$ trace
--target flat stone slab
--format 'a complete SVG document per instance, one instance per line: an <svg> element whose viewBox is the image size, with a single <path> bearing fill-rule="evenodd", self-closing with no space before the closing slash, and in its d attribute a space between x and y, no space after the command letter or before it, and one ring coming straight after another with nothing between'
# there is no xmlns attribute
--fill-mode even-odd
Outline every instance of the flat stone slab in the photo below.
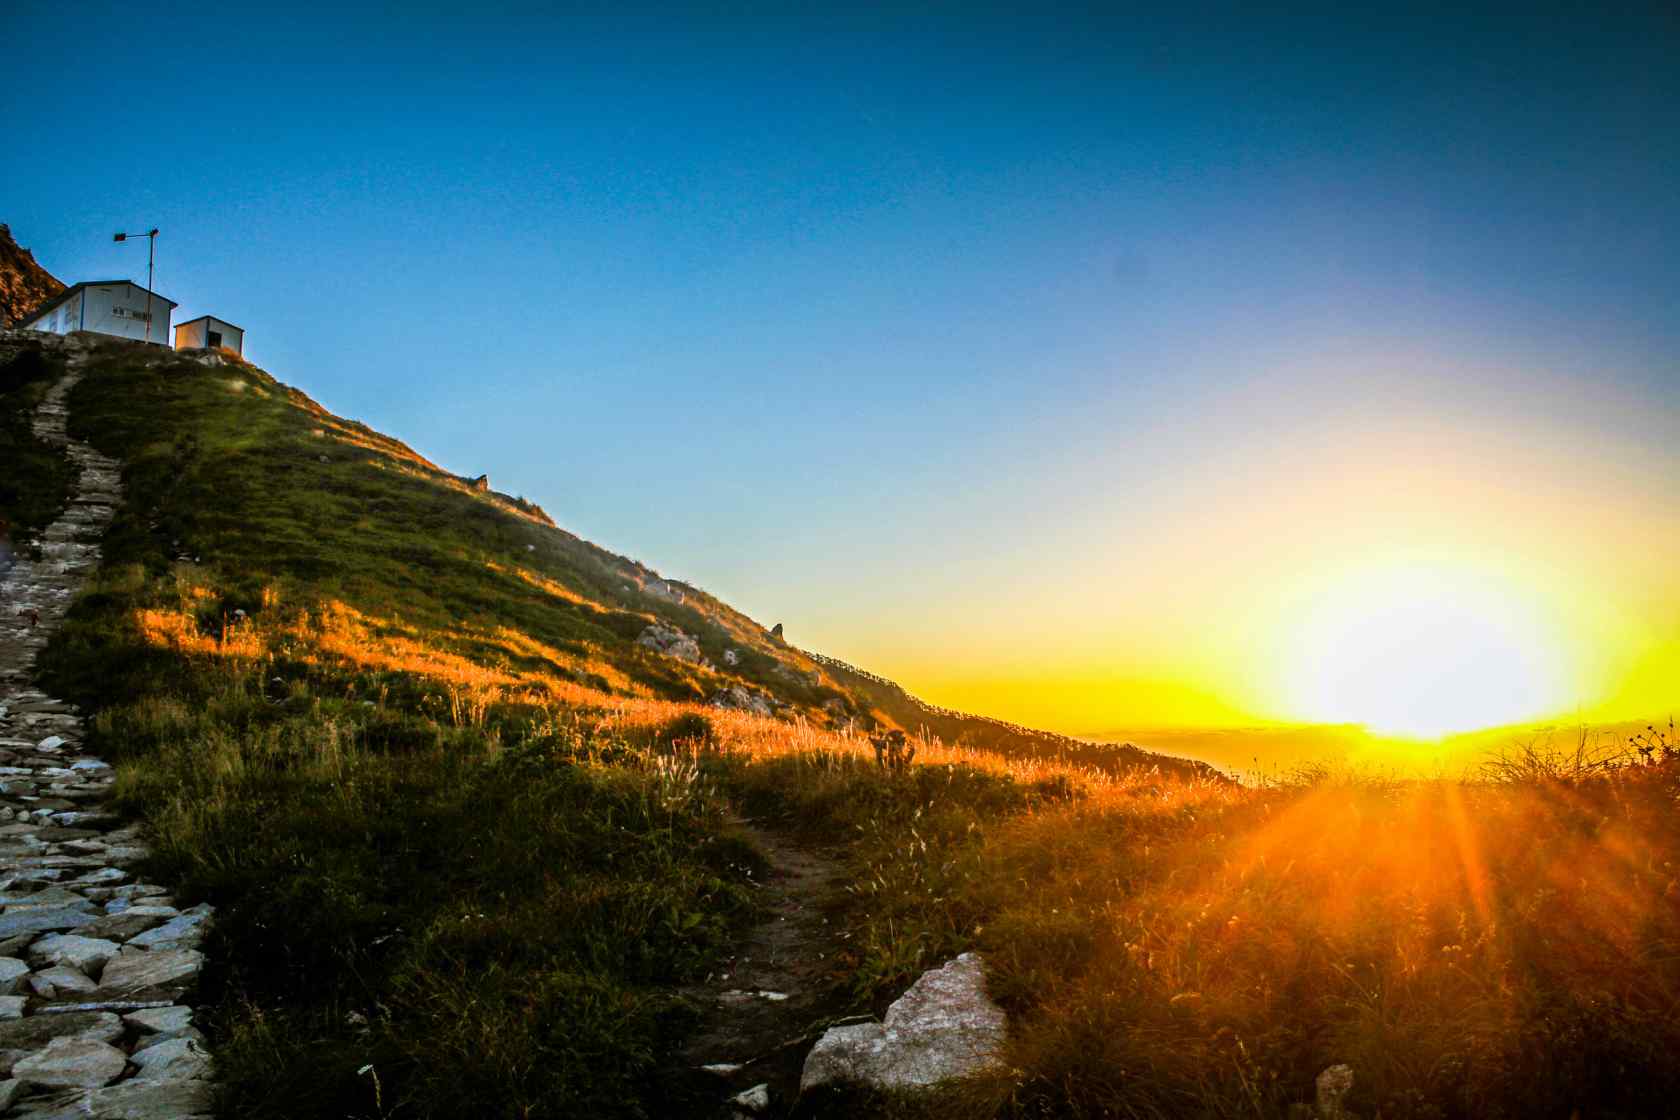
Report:
<svg viewBox="0 0 1680 1120"><path fill-rule="evenodd" d="M40 965L68 965L93 977L122 947L114 941L77 934L49 934L36 941L28 951L30 959Z"/></svg>
<svg viewBox="0 0 1680 1120"><path fill-rule="evenodd" d="M193 1028L193 1011L191 1007L177 1005L157 1009L141 1010L125 1015L124 1019L142 1031L154 1034L161 1039L181 1034Z"/></svg>
<svg viewBox="0 0 1680 1120"><path fill-rule="evenodd" d="M84 938L123 942L163 924L170 919L170 915L156 912L167 908L129 906L119 911L97 919L77 932Z"/></svg>
<svg viewBox="0 0 1680 1120"><path fill-rule="evenodd" d="M32 1016L13 1021L0 1022L0 1050L36 1050L58 1037L82 1037L111 1042L121 1038L124 1030L121 1017L111 1012L83 1011L63 1014Z"/></svg>
<svg viewBox="0 0 1680 1120"><path fill-rule="evenodd" d="M207 914L187 912L179 915L154 928L132 937L128 940L129 945L152 949L175 948L190 948L202 940L209 919Z"/></svg>
<svg viewBox="0 0 1680 1120"><path fill-rule="evenodd" d="M126 1067L128 1058L121 1050L104 1042L86 1038L56 1038L39 1052L16 1063L12 1071L13 1077L26 1083L51 1087L102 1088L120 1076Z"/></svg>
<svg viewBox="0 0 1680 1120"><path fill-rule="evenodd" d="M192 1120L199 1117L208 1117L212 1108L212 1090L209 1083L201 1080L166 1081L129 1080L115 1085L70 1097L43 1111L28 1113L29 1120Z"/></svg>
<svg viewBox="0 0 1680 1120"><path fill-rule="evenodd" d="M55 996L83 994L98 990L98 985L82 971L65 964L59 964L37 971L33 976L51 987Z"/></svg>
<svg viewBox="0 0 1680 1120"><path fill-rule="evenodd" d="M131 1054L131 1059L140 1069L137 1077L148 1080L178 1080L209 1079L213 1073L213 1065L209 1054L195 1038L178 1036L173 1038L160 1040Z"/></svg>
<svg viewBox="0 0 1680 1120"><path fill-rule="evenodd" d="M0 916L0 939L8 939L21 934L75 930L89 924L98 918L98 913L72 906L26 909L19 912L8 912Z"/></svg>
<svg viewBox="0 0 1680 1120"><path fill-rule="evenodd" d="M108 962L101 976L101 987L109 992L130 991L190 981L195 978L202 967L204 958L202 953L191 949L172 949L140 950L124 948L122 952Z"/></svg>

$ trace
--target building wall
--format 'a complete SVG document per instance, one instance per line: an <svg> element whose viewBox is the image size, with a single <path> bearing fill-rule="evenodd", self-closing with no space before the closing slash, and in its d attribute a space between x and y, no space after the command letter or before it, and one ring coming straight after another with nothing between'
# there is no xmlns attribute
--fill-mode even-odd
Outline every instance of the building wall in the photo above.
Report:
<svg viewBox="0 0 1680 1120"><path fill-rule="evenodd" d="M205 321L200 319L184 323L175 328L174 344L177 349L197 349L205 347Z"/></svg>
<svg viewBox="0 0 1680 1120"><path fill-rule="evenodd" d="M222 346L242 356L243 350L243 331L239 328L225 322L212 317L209 321L210 329L218 331L222 334Z"/></svg>
<svg viewBox="0 0 1680 1120"><path fill-rule="evenodd" d="M179 349L200 349L209 347L208 333L212 331L221 333L220 347L243 355L243 331L238 327L213 317L204 317L182 324L176 328L174 345Z"/></svg>
<svg viewBox="0 0 1680 1120"><path fill-rule="evenodd" d="M60 334L65 334L80 328L81 303L85 293L78 292L46 316L38 320L26 319L19 324L20 328Z"/></svg>
<svg viewBox="0 0 1680 1120"><path fill-rule="evenodd" d="M135 340L147 339L146 323L147 295L143 287L125 283L87 288L84 293L87 303L82 329ZM167 346L171 340L170 321L172 308L169 303L154 294L151 306L152 319L150 341Z"/></svg>

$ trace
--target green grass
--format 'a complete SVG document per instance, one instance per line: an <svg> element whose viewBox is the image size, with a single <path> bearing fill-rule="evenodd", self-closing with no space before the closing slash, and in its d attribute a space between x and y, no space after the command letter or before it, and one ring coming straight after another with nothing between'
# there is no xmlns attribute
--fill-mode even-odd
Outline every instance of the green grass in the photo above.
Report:
<svg viewBox="0 0 1680 1120"><path fill-rule="evenodd" d="M354 720L295 686L277 703L253 680L232 682L206 705L156 701L107 710L98 720L98 743L122 747L118 802L149 820L157 852L151 872L220 907L208 990L219 999L219 1060L229 1083L228 1111L239 1116L377 1116L373 1072L389 1115L563 1115L582 1106L609 1115L661 1114L652 1076L688 1018L669 990L707 965L749 907L744 875L754 857L719 833L716 801L697 785L674 789L642 755L570 728L502 725L536 713L498 713L497 729L439 729L434 742L393 751L372 748ZM519 744L498 746L498 729Z"/></svg>
<svg viewBox="0 0 1680 1120"><path fill-rule="evenodd" d="M61 361L35 347L0 348L0 462L6 465L0 472L0 545L9 537L12 549L37 553L36 536L59 515L73 481L72 470L62 454L33 435L30 421L41 396L64 371Z"/></svg>

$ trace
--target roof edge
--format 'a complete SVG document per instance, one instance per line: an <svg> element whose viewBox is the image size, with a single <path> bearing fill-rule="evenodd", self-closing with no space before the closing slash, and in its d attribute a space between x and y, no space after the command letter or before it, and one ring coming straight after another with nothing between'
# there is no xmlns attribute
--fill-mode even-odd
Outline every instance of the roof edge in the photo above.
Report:
<svg viewBox="0 0 1680 1120"><path fill-rule="evenodd" d="M130 280L122 279L83 281L70 285L62 292L39 308L16 321L17 326L36 321L66 302L78 292L88 288L125 285L145 291L146 289ZM177 302L169 299L154 290L151 294L152 298L169 304L171 309L180 306Z"/></svg>

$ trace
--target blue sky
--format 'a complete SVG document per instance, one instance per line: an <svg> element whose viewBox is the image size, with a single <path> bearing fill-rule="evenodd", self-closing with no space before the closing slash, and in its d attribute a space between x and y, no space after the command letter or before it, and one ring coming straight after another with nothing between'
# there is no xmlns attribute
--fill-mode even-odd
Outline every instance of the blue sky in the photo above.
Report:
<svg viewBox="0 0 1680 1120"><path fill-rule="evenodd" d="M1332 5L1264 18L1245 6L689 5L264 6L76 5L12 2L0 16L9 57L0 92L16 130L0 180L0 218L63 280L143 274L142 248L111 244L113 229L160 226L158 288L190 315L211 312L247 327L250 356L335 409L405 439L446 466L540 501L565 527L716 592L804 642L953 698L1009 673L1020 684L1069 647L1138 677L1180 660L1161 603L1184 628L1201 626L1197 523L1243 501L1232 480L1263 478L1364 431L1462 431L1468 443L1592 447L1594 477L1659 479L1648 515L1671 525L1680 362L1680 22L1668 5L1550 15L1529 7L1362 12Z"/></svg>

